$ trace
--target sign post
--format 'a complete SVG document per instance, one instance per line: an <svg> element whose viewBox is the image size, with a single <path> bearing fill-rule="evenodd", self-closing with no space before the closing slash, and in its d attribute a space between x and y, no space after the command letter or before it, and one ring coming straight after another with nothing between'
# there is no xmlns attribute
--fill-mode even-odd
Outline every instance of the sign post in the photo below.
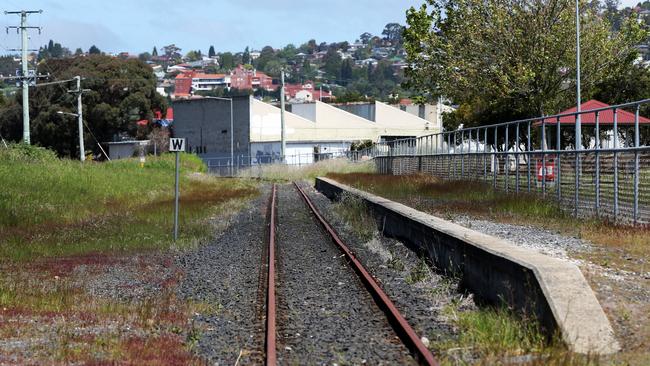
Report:
<svg viewBox="0 0 650 366"><path fill-rule="evenodd" d="M178 223L179 201L179 186L180 164L180 152L185 151L185 138L170 138L170 152L175 152L176 156L175 157L175 196L174 219L174 232L173 230L174 241L176 241L178 237Z"/></svg>

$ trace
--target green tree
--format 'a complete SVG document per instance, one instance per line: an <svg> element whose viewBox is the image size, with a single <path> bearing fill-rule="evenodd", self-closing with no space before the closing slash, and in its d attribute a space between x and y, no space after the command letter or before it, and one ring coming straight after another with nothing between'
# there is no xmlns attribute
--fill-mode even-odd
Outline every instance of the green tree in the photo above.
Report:
<svg viewBox="0 0 650 366"><path fill-rule="evenodd" d="M335 47L330 47L327 52L323 59L324 65L324 70L328 75L336 80L340 79L341 66L342 62L341 57L337 51Z"/></svg>
<svg viewBox="0 0 650 366"><path fill-rule="evenodd" d="M353 75L353 62L350 58L346 59L342 62L340 75L341 81L341 85L345 85L349 82L352 81Z"/></svg>
<svg viewBox="0 0 650 366"><path fill-rule="evenodd" d="M185 57L190 61L197 61L202 59L202 54L200 50L192 50L188 52Z"/></svg>
<svg viewBox="0 0 650 366"><path fill-rule="evenodd" d="M74 56L80 56L84 54L83 50L81 48L77 48L75 51Z"/></svg>
<svg viewBox="0 0 650 366"><path fill-rule="evenodd" d="M208 57L212 58L216 56L216 54L214 46L211 45L208 52Z"/></svg>
<svg viewBox="0 0 650 366"><path fill-rule="evenodd" d="M138 59L144 62L152 60L151 59L152 55L147 52L144 52L139 54Z"/></svg>
<svg viewBox="0 0 650 366"><path fill-rule="evenodd" d="M220 54L220 65L222 69L229 70L233 69L235 66L234 57L232 53L230 52L227 52Z"/></svg>
<svg viewBox="0 0 650 366"><path fill-rule="evenodd" d="M265 46L260 53L260 55L255 62L256 68L263 71L267 71L266 67L268 62L269 62L275 58L275 50L270 46Z"/></svg>
<svg viewBox="0 0 650 366"><path fill-rule="evenodd" d="M154 45L153 50L151 54L153 57L157 57L158 55L158 51L156 45L155 47Z"/></svg>
<svg viewBox="0 0 650 366"><path fill-rule="evenodd" d="M407 82L405 86L423 95L435 96L444 95L460 106L466 126L491 123L496 121L550 114L572 105L575 97L575 22L574 3L569 0L429 0L420 9L410 8L407 13L408 28L403 32L408 65L414 65L406 70ZM582 45L589 45L582 52L582 88L585 96L592 94L597 84L608 75L619 74L630 67L637 54L635 46L646 36L634 19L626 19L619 33L611 33L610 23L584 1L581 9Z"/></svg>
<svg viewBox="0 0 650 366"><path fill-rule="evenodd" d="M242 63L245 64L251 64L251 59L249 47L246 47L244 52L242 56Z"/></svg>
<svg viewBox="0 0 650 366"><path fill-rule="evenodd" d="M88 53L91 55L97 55L101 54L101 50L97 47L94 45L92 45L89 49Z"/></svg>
<svg viewBox="0 0 650 366"><path fill-rule="evenodd" d="M65 80L80 74L83 78L83 88L91 90L83 96L84 117L94 137L86 130L87 149L99 152L95 137L101 142L112 141L115 135L124 134L135 137L137 132L137 120L152 119L154 110L166 111L167 101L156 92L156 79L148 65L136 59L123 60L103 55L91 55L86 57L55 59L46 60L39 65L39 72L51 72L52 77L57 80ZM32 117L32 139L35 144L54 149L62 156L74 156L78 155L77 138L77 126L68 116L57 114L57 111L76 111L70 107L76 104L76 97L59 85L37 87L30 96L30 113ZM19 92L0 116L0 133L7 138L16 141L20 139L22 127L21 98Z"/></svg>
<svg viewBox="0 0 650 366"><path fill-rule="evenodd" d="M402 35L404 27L398 23L388 23L383 30L382 35L384 35L384 39L388 41L393 45L397 45L401 44L402 40Z"/></svg>

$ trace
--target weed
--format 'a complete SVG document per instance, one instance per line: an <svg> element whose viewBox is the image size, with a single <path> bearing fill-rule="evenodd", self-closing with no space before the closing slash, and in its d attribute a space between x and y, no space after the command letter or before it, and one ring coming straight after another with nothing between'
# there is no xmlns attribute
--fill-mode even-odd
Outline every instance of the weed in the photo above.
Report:
<svg viewBox="0 0 650 366"><path fill-rule="evenodd" d="M417 264L412 268L409 274L406 278L406 283L413 284L424 281L431 275L431 271L425 258L421 257Z"/></svg>

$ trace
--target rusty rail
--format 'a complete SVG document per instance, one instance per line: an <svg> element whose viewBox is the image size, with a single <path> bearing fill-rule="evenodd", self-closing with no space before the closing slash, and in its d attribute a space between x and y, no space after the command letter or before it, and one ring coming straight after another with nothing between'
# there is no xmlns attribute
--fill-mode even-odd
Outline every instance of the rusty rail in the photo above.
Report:
<svg viewBox="0 0 650 366"><path fill-rule="evenodd" d="M276 217L276 185L274 184L272 188L271 199L270 203L269 234L268 259L267 307L266 328L266 366L275 366L277 361L276 348L276 311L275 288L275 239Z"/></svg>
<svg viewBox="0 0 650 366"><path fill-rule="evenodd" d="M353 254L346 244L343 242L335 231L323 217L304 191L296 182L293 183L314 215L333 240L350 261L353 268L372 296L377 304L387 316L394 329L404 344L413 352L420 363L427 365L438 365L437 361L429 350L424 344L410 325L391 300L357 258Z"/></svg>

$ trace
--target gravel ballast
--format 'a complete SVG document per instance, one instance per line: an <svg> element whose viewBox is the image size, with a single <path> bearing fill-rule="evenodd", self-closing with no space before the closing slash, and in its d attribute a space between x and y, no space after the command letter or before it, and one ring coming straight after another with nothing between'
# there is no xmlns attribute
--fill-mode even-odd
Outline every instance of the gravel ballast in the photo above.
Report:
<svg viewBox="0 0 650 366"><path fill-rule="evenodd" d="M264 328L264 280L265 266L264 251L266 231L266 213L270 191L269 187L264 187L259 197L251 202L249 206L237 215L225 231L211 243L178 256L175 265L185 273L177 291L183 299L209 304L207 311L195 314L194 321L200 324L196 327L204 330L199 334L193 335L197 343L197 353L211 364L232 365L236 363L243 364L263 364Z"/></svg>
<svg viewBox="0 0 650 366"><path fill-rule="evenodd" d="M397 337L383 313L376 305L342 255L313 219L304 202L293 186L285 185L278 187L277 269L278 327L278 364L416 364L408 350Z"/></svg>
<svg viewBox="0 0 650 366"><path fill-rule="evenodd" d="M338 210L346 208L351 202L334 203L311 187L303 184L303 187L326 220L330 223L358 258L376 279L419 336L427 339L435 355L447 350L437 349L436 344L443 344L457 336L457 331L444 309L450 305L456 311L477 310L472 295L458 292L459 284L457 279L446 277L430 268L419 256L400 241L382 236L379 232L375 231L371 240L362 240L350 223L341 218ZM467 362L472 360L472 354L459 354L464 350L458 350L446 355L452 359Z"/></svg>

